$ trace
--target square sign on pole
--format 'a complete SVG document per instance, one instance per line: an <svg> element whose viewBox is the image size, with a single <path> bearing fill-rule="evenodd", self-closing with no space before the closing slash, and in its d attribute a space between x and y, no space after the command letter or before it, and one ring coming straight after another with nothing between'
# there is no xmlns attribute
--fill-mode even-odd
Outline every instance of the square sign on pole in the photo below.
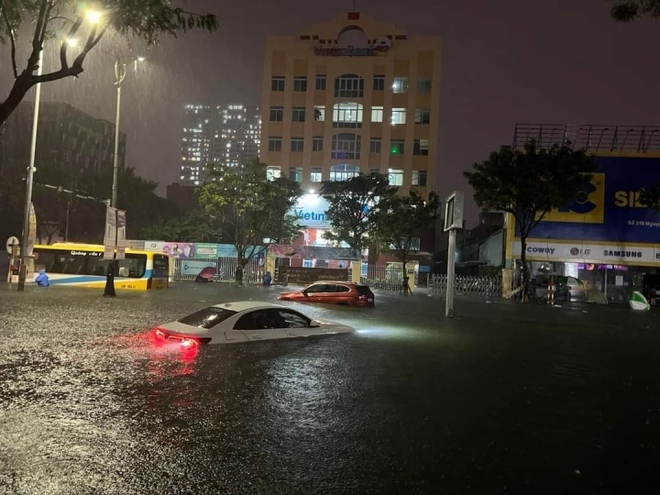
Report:
<svg viewBox="0 0 660 495"><path fill-rule="evenodd" d="M444 232L463 228L464 212L464 195L462 191L455 191L446 199L444 223Z"/></svg>
<svg viewBox="0 0 660 495"><path fill-rule="evenodd" d="M456 230L463 228L464 208L464 196L462 191L455 191L447 198L445 206L444 231L449 232L448 251L447 276L446 311L446 316L453 317L453 305L455 285L455 260L456 238Z"/></svg>

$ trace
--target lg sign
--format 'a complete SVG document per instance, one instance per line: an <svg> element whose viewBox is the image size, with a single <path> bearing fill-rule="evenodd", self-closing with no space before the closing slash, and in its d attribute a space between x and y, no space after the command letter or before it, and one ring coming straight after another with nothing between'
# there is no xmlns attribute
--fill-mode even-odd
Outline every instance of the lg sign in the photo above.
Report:
<svg viewBox="0 0 660 495"><path fill-rule="evenodd" d="M579 248L575 247L574 247L570 249L570 254L573 256L579 256L580 254L587 255L587 256L590 255L590 249L588 249L580 250Z"/></svg>

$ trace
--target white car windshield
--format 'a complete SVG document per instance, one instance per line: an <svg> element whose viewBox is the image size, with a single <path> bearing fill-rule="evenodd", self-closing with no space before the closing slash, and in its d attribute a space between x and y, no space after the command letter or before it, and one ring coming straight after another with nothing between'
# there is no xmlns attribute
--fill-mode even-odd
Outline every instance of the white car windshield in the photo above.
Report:
<svg viewBox="0 0 660 495"><path fill-rule="evenodd" d="M184 324L196 327L208 329L236 314L236 311L229 310L217 307L208 307L178 320L178 322Z"/></svg>

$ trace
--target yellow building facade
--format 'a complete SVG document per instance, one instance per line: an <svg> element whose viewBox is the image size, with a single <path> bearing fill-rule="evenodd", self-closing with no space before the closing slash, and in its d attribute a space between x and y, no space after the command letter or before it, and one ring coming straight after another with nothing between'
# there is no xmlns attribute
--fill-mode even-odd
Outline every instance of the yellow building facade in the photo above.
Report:
<svg viewBox="0 0 660 495"><path fill-rule="evenodd" d="M391 185L400 186L402 191L417 189L423 196L435 189L438 155L439 103L441 68L441 39L436 36L409 37L405 31L391 24L380 23L362 13L350 12L331 21L313 25L296 36L275 36L267 38L262 93L262 119L261 160L268 165L271 176L287 176L299 182L305 192L318 192L322 181L347 179L359 173L366 174L376 172L388 174Z"/></svg>

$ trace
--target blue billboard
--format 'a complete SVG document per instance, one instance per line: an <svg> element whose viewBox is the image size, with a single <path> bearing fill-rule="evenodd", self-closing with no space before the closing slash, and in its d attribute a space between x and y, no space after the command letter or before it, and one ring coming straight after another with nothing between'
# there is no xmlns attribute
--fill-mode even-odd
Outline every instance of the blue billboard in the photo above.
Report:
<svg viewBox="0 0 660 495"><path fill-rule="evenodd" d="M660 184L660 158L618 157L595 157L598 168L590 183L584 185L575 201L565 207L549 212L530 234L530 238L543 239L555 239L636 243L660 243L660 215L639 203L640 189Z"/></svg>

